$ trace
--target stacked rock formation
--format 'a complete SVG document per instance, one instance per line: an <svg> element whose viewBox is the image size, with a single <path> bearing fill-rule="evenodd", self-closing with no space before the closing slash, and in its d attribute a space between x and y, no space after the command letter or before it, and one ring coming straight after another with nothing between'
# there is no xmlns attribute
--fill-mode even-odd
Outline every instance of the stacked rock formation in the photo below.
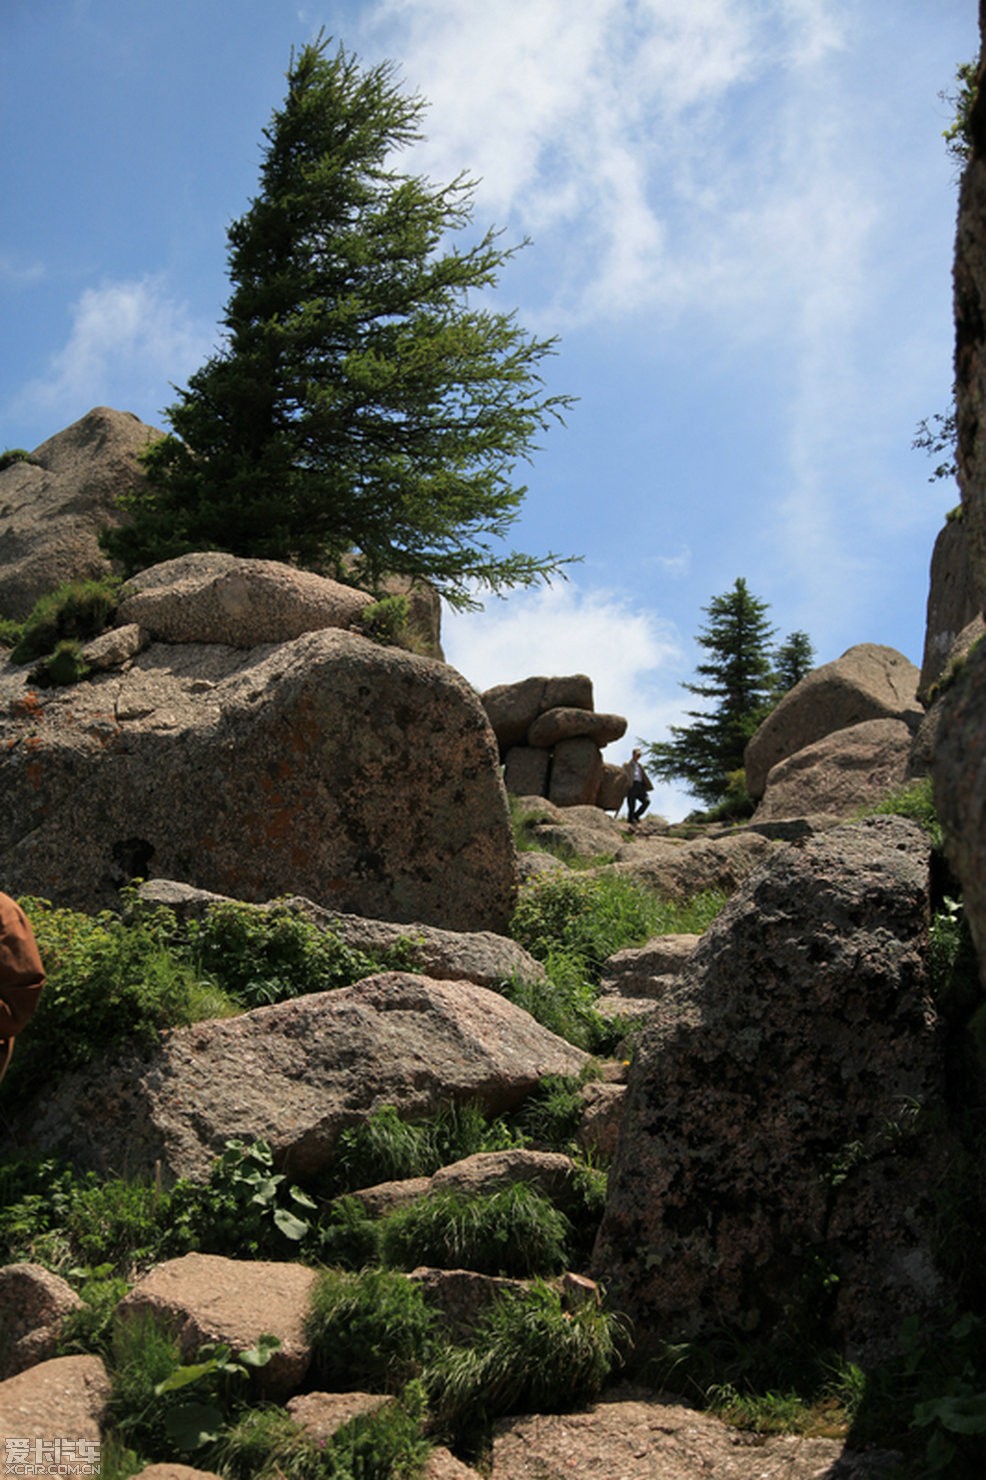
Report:
<svg viewBox="0 0 986 1480"><path fill-rule="evenodd" d="M595 805L616 812L625 797L628 781L621 767L603 762L601 748L625 735L628 721L619 715L594 712L592 680L581 673L565 677L531 677L516 683L497 686L480 695L499 747L507 790L516 795L545 797L559 806Z"/></svg>

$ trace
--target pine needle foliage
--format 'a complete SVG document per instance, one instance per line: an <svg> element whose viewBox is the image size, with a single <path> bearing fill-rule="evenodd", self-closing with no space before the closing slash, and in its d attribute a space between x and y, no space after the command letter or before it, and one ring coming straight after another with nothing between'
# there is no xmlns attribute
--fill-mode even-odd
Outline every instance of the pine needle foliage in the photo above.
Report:
<svg viewBox="0 0 986 1480"><path fill-rule="evenodd" d="M529 336L512 315L483 305L515 251L491 229L470 244L447 245L472 222L472 182L461 175L445 186L397 169L394 157L420 139L424 100L401 92L392 63L368 67L321 35L290 60L287 96L266 130L259 189L248 210L228 228L228 269L233 288L224 313L224 344L191 379L165 414L173 431L146 453L147 485L121 498L132 519L127 527L104 532L104 546L130 570L191 550L211 548L327 569L355 551L351 580L373 588L384 571L427 579L455 606L476 606L476 586L496 591L545 579L566 564L560 557L500 553L499 544L515 520L527 489L515 481L515 465L530 458L538 435L561 418L572 398L546 393L539 371L556 342Z"/></svg>

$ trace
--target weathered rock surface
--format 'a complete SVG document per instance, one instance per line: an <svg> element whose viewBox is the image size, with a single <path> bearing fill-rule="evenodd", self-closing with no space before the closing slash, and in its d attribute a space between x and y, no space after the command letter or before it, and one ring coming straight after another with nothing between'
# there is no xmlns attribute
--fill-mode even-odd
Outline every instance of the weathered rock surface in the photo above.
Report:
<svg viewBox="0 0 986 1480"><path fill-rule="evenodd" d="M762 863L772 855L778 845L754 830L738 829L718 837L701 837L690 839L673 839L656 836L636 838L617 851L615 864L606 866L606 871L638 879L664 898L685 901L704 891L717 890L730 895Z"/></svg>
<svg viewBox="0 0 986 1480"><path fill-rule="evenodd" d="M610 956L603 965L600 986L600 994L636 998L659 997L674 980L683 973L690 963L701 938L698 934L683 934L656 936L641 947L624 948Z"/></svg>
<svg viewBox="0 0 986 1480"><path fill-rule="evenodd" d="M31 1263L20 1263L0 1267L0 1381L54 1356L66 1315L83 1307L83 1302L66 1281L42 1266Z"/></svg>
<svg viewBox="0 0 986 1480"><path fill-rule="evenodd" d="M102 1423L110 1395L110 1379L100 1357L82 1355L53 1358L0 1382L0 1438L18 1437L50 1441L59 1435L85 1445L100 1440ZM32 1474L59 1473L58 1461L52 1461L49 1470L35 1469ZM96 1456L89 1450L90 1459Z"/></svg>
<svg viewBox="0 0 986 1480"><path fill-rule="evenodd" d="M839 659L815 669L787 693L752 737L745 751L746 783L751 796L758 801L763 794L769 773L776 764L833 732L874 719L898 719L916 729L921 717L916 697L919 677L917 668L893 648L872 644L860 644L849 649Z"/></svg>
<svg viewBox="0 0 986 1480"><path fill-rule="evenodd" d="M297 1390L311 1362L311 1350L303 1331L317 1274L302 1264L236 1260L213 1255L192 1253L166 1261L141 1279L116 1308L117 1319L132 1320L148 1316L175 1335L185 1360L191 1360L203 1344L224 1342L237 1352L252 1348L264 1332L276 1336L280 1343L265 1367L258 1370L259 1386L270 1400L282 1399Z"/></svg>
<svg viewBox="0 0 986 1480"><path fill-rule="evenodd" d="M986 982L986 641L974 646L960 672L939 702L940 710L934 741L932 772L935 806L945 832L945 844L949 863L962 883L964 907L976 947L982 979Z"/></svg>
<svg viewBox="0 0 986 1480"><path fill-rule="evenodd" d="M761 1437L731 1429L710 1414L631 1390L625 1395L617 1393L582 1412L558 1415L538 1415L500 1420L495 1426L491 1480L570 1480L575 1477L628 1480L829 1480L891 1480L900 1458L891 1454L851 1454L836 1440L790 1436Z"/></svg>
<svg viewBox="0 0 986 1480"><path fill-rule="evenodd" d="M553 708L572 707L585 711L593 711L593 688L591 679L587 675L578 674L562 677L533 676L515 683L500 685L485 691L480 697L503 754L511 746L525 744L529 728L541 714Z"/></svg>
<svg viewBox="0 0 986 1480"><path fill-rule="evenodd" d="M986 621L982 615L977 615L960 633L950 649L936 688L929 697L930 705L914 737L908 768L908 777L926 777L931 775L938 732L944 711L945 692L962 667L971 650L986 634Z"/></svg>
<svg viewBox="0 0 986 1480"><path fill-rule="evenodd" d="M138 1472L134 1480L223 1480L215 1472L202 1470L176 1462L163 1462L147 1466Z"/></svg>
<svg viewBox="0 0 986 1480"><path fill-rule="evenodd" d="M493 738L478 698L459 675L442 664L341 631L323 631L247 652L209 645L152 645L127 670L37 696L10 663L0 669L0 777L5 803L0 821L0 857L7 889L90 910L114 904L119 885L134 876L172 878L248 901L295 892L342 911L458 929L504 931L515 897L515 852Z"/></svg>
<svg viewBox="0 0 986 1480"><path fill-rule="evenodd" d="M247 559L218 552L191 553L149 568L128 581L116 613L118 625L136 624L155 641L171 644L198 643L244 648L289 641L311 631L350 627L374 600L368 593L308 571L271 560Z"/></svg>
<svg viewBox="0 0 986 1480"><path fill-rule="evenodd" d="M352 949L369 954L401 948L402 963L438 980L466 980L482 986L494 986L512 976L528 981L544 980L544 967L512 939L489 931L465 932L448 931L418 922L402 924L334 912L298 896L290 896L255 906L261 910L287 909L336 935ZM223 896L174 881L154 880L139 885L138 893L145 902L169 906L182 919L201 918L212 905L236 903Z"/></svg>
<svg viewBox="0 0 986 1480"><path fill-rule="evenodd" d="M602 774L602 758L594 741L584 738L561 740L553 749L548 791L549 799L561 808L592 804L598 792Z"/></svg>
<svg viewBox="0 0 986 1480"><path fill-rule="evenodd" d="M531 1185L565 1211L578 1198L573 1189L574 1165L570 1158L562 1153L537 1151L526 1148L512 1148L495 1152L477 1153L441 1168L429 1177L418 1177L378 1184L358 1190L353 1194L372 1217L382 1216L432 1193L453 1191L471 1196L488 1194L519 1183Z"/></svg>
<svg viewBox="0 0 986 1480"><path fill-rule="evenodd" d="M928 1192L942 1147L911 1133L913 1107L927 1107L931 1117L944 1100L944 1035L927 994L924 963L928 921L929 845L919 828L898 818L882 817L843 827L782 851L745 884L703 937L688 973L656 1005L631 1066L621 1139L611 1175L607 1208L593 1260L615 1304L633 1319L638 1352L656 1340L690 1338L726 1324L754 1338L759 1331L775 1333L796 1292L821 1270L836 1276L833 1327L855 1361L879 1361L894 1347L901 1311L932 1312L948 1297L947 1282L935 1266Z"/></svg>
<svg viewBox="0 0 986 1480"><path fill-rule="evenodd" d="M625 800L629 787L629 779L625 767L604 761L601 778L595 806L609 812L617 813Z"/></svg>
<svg viewBox="0 0 986 1480"><path fill-rule="evenodd" d="M875 805L906 782L915 733L902 720L872 720L834 731L776 764L768 774L764 794L755 814L757 821L793 817L822 812L848 817L865 807Z"/></svg>
<svg viewBox="0 0 986 1480"><path fill-rule="evenodd" d="M143 476L138 463L139 453L163 434L129 413L98 407L35 449L27 461L16 461L0 473L0 614L22 620L40 596L71 580L98 579L110 572L110 563L98 545L99 528L120 523L121 517L114 504L115 497L134 488Z"/></svg>
<svg viewBox="0 0 986 1480"><path fill-rule="evenodd" d="M387 1103L404 1114L424 1116L450 1100L474 1100L495 1115L519 1105L545 1074L579 1074L588 1056L552 1034L498 994L465 982L448 983L403 973L385 973L349 987L303 997L228 1019L171 1031L150 1061L128 1060L67 1076L31 1122L30 1139L38 1148L57 1149L85 1165L128 1169L130 1175L153 1171L157 1159L168 1176L204 1177L228 1137L269 1140L279 1161L297 1176L312 1176L330 1163L339 1131Z"/></svg>
<svg viewBox="0 0 986 1480"><path fill-rule="evenodd" d="M603 1160L603 1164L608 1164L615 1152L622 1123L623 1109L627 1087L623 1084L599 1082L591 1082L583 1086L581 1093L584 1107L582 1119L577 1134L577 1140L581 1149Z"/></svg>
<svg viewBox="0 0 986 1480"><path fill-rule="evenodd" d="M506 1294L520 1294L527 1288L527 1282L520 1279L488 1275L469 1270L450 1270L421 1266L408 1274L408 1279L421 1290L427 1304L437 1313L442 1325L454 1341L468 1341L493 1303Z"/></svg>
<svg viewBox="0 0 986 1480"><path fill-rule="evenodd" d="M302 1428L310 1439L323 1442L331 1438L343 1427L357 1417L369 1416L392 1404L395 1400L388 1395L353 1391L344 1393L313 1392L294 1397L285 1406L294 1422Z"/></svg>
<svg viewBox="0 0 986 1480"><path fill-rule="evenodd" d="M524 745L515 745L507 750L504 759L504 784L511 794L521 796L542 796L547 790L551 759L548 751Z"/></svg>
<svg viewBox="0 0 986 1480"><path fill-rule="evenodd" d="M578 738L587 738L593 740L597 746L602 747L623 736L627 727L627 720L621 716L569 707L558 707L542 713L530 727L527 737L527 745L541 749L550 749L563 740Z"/></svg>
<svg viewBox="0 0 986 1480"><path fill-rule="evenodd" d="M973 576L966 522L960 518L947 520L937 537L931 560L924 647L918 692L922 702L927 704L933 687L941 678L957 638L982 611L984 593L977 589Z"/></svg>
<svg viewBox="0 0 986 1480"><path fill-rule="evenodd" d="M518 796L515 805L524 817L524 834L534 842L567 851L580 858L593 858L603 854L614 854L624 845L625 835L622 826L595 805L561 806L535 795Z"/></svg>

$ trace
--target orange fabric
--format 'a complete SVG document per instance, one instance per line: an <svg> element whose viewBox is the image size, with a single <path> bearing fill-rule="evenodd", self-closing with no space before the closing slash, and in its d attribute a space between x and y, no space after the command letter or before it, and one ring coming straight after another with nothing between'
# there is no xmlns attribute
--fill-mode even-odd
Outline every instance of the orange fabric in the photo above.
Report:
<svg viewBox="0 0 986 1480"><path fill-rule="evenodd" d="M0 1076L11 1052L12 1041L33 1016L45 978L44 969L31 927L19 906L5 894L0 893Z"/></svg>

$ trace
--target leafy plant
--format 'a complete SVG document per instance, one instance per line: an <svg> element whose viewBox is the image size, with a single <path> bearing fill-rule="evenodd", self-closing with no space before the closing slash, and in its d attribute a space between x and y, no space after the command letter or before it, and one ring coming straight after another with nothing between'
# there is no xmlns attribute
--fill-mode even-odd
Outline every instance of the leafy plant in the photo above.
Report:
<svg viewBox="0 0 986 1480"><path fill-rule="evenodd" d="M420 1372L436 1346L436 1317L428 1307L420 1288L392 1270L370 1269L356 1273L334 1270L325 1271L316 1286L306 1330L313 1349L313 1369L317 1381L336 1391L364 1388L374 1391L396 1391Z"/></svg>
<svg viewBox="0 0 986 1480"><path fill-rule="evenodd" d="M571 1228L568 1220L550 1201L533 1188L521 1182L490 1193L472 1195L454 1190L433 1192L386 1217L381 1234L381 1252L385 1264L409 1270L423 1263L446 1268L467 1268L487 1274L521 1277L552 1273L563 1267Z"/></svg>
<svg viewBox="0 0 986 1480"><path fill-rule="evenodd" d="M427 1121L412 1122L402 1118L394 1106L383 1105L365 1120L341 1132L332 1173L333 1186L342 1190L354 1190L382 1182L430 1175L442 1166L481 1151L503 1150L523 1142L524 1137L500 1119L488 1120L479 1106L469 1103L446 1104Z"/></svg>
<svg viewBox="0 0 986 1480"><path fill-rule="evenodd" d="M598 983L604 961L616 951L630 945L639 945L655 934L702 932L721 909L726 897L715 891L706 891L685 904L664 900L635 880L616 874L599 873L590 875L559 871L535 877L522 887L510 927L510 935L543 963L559 955L582 971L587 981Z"/></svg>
<svg viewBox="0 0 986 1480"><path fill-rule="evenodd" d="M333 1200L318 1226L316 1238L318 1258L323 1264L348 1270L360 1270L378 1261L379 1249L380 1223L369 1215L361 1201L349 1195L344 1195Z"/></svg>
<svg viewBox="0 0 986 1480"><path fill-rule="evenodd" d="M73 1278L82 1280L78 1285L78 1293L83 1302L83 1307L70 1311L64 1318L58 1344L58 1355L95 1354L108 1357L111 1350L116 1307L130 1289L127 1279L112 1273L113 1264L105 1264L83 1271L72 1271Z"/></svg>
<svg viewBox="0 0 986 1480"><path fill-rule="evenodd" d="M236 1424L226 1429L207 1455L210 1463L233 1480L325 1480L390 1480L417 1475L431 1446L422 1436L426 1399L420 1383L412 1382L375 1412L355 1418L326 1440L312 1440L282 1409L256 1409L244 1414Z"/></svg>
<svg viewBox="0 0 986 1480"><path fill-rule="evenodd" d="M286 1185L286 1176L274 1169L272 1147L262 1139L247 1145L238 1139L230 1139L212 1166L206 1185L183 1180L171 1191L169 1206L169 1244L177 1249L193 1248L206 1252L244 1255L285 1254L284 1240L297 1245L311 1230L309 1215L317 1205L300 1187Z"/></svg>
<svg viewBox="0 0 986 1480"><path fill-rule="evenodd" d="M53 1078L85 1063L99 1053L128 1044L145 1051L158 1043L160 1030L192 1021L198 977L192 965L180 959L171 948L176 923L168 910L149 911L130 923L107 911L91 916L32 897L20 901L31 922L48 977L30 1031L20 1040L5 1085L13 1096L26 1098L41 1082L50 1087Z"/></svg>
<svg viewBox="0 0 986 1480"><path fill-rule="evenodd" d="M113 576L101 579L70 582L39 598L24 624L22 636L11 654L14 663L27 663L54 652L59 642L69 639L86 640L99 634L105 627L117 603L120 581Z"/></svg>
<svg viewBox="0 0 986 1480"><path fill-rule="evenodd" d="M155 1397L181 1393L183 1398L168 1407L164 1422L165 1432L181 1451L192 1451L218 1438L221 1427L251 1374L267 1365L272 1355L281 1345L280 1340L270 1333L262 1333L255 1346L235 1354L227 1343L210 1343L200 1348L195 1362L178 1366L154 1387ZM187 1391L192 1385L200 1390L191 1397Z"/></svg>

